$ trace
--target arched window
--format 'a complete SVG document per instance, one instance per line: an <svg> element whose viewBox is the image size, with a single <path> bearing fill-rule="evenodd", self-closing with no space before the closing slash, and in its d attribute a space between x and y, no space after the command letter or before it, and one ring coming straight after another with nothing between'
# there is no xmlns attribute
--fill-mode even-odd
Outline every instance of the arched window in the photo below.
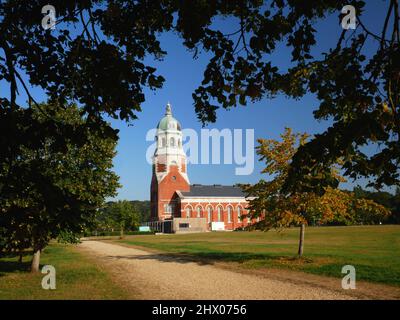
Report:
<svg viewBox="0 0 400 320"><path fill-rule="evenodd" d="M242 210L242 209L239 205L237 208L237 212L238 222L241 222Z"/></svg>
<svg viewBox="0 0 400 320"><path fill-rule="evenodd" d="M210 206L208 206L207 211L208 222L211 222L212 220L212 207Z"/></svg>
<svg viewBox="0 0 400 320"><path fill-rule="evenodd" d="M173 204L164 204L164 213L168 214L172 214L174 212L174 208Z"/></svg>
<svg viewBox="0 0 400 320"><path fill-rule="evenodd" d="M164 136L162 139L162 145L161 143L162 147L164 147L166 146L166 140Z"/></svg>
<svg viewBox="0 0 400 320"><path fill-rule="evenodd" d="M223 221L222 218L222 207L219 206L217 209L217 216L218 214L217 220L219 221Z"/></svg>
<svg viewBox="0 0 400 320"><path fill-rule="evenodd" d="M197 214L197 218L201 218L202 214L202 210L201 206L199 206L196 208Z"/></svg>
<svg viewBox="0 0 400 320"><path fill-rule="evenodd" d="M175 140L172 136L170 139L170 145L171 147L175 147Z"/></svg>
<svg viewBox="0 0 400 320"><path fill-rule="evenodd" d="M192 211L190 206L186 207L186 218L190 218L191 217L191 213Z"/></svg>
<svg viewBox="0 0 400 320"><path fill-rule="evenodd" d="M182 140L178 139L178 147L181 147L181 141Z"/></svg>
<svg viewBox="0 0 400 320"><path fill-rule="evenodd" d="M231 206L229 206L227 212L228 210L228 218L227 216L228 220L228 223L231 223L232 221L232 211L233 211Z"/></svg>

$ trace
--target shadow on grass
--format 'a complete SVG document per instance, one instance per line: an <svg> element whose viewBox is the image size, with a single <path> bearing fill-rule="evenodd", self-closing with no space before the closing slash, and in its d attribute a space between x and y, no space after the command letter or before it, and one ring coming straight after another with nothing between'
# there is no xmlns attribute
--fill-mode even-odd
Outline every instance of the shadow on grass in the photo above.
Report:
<svg viewBox="0 0 400 320"><path fill-rule="evenodd" d="M22 255L24 259L23 258L23 262L18 262L19 254L15 253L6 254L0 255L0 277L5 275L9 273L20 272L28 272L30 271L31 263L32 262L25 258L31 255L31 252L24 252Z"/></svg>
<svg viewBox="0 0 400 320"><path fill-rule="evenodd" d="M109 256L108 259L126 259L149 260L157 260L163 262L187 263L194 262L200 265L209 265L218 262L230 262L243 263L247 261L254 260L269 262L280 261L284 260L287 261L297 261L310 262L309 259L299 258L291 256L284 256L264 254L260 254L241 252L188 252L184 251L179 253L156 253L144 255Z"/></svg>

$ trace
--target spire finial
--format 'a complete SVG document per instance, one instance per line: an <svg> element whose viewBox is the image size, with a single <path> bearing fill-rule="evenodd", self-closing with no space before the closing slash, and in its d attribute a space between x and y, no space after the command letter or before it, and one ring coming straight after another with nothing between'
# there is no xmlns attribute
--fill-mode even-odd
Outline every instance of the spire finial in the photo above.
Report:
<svg viewBox="0 0 400 320"><path fill-rule="evenodd" d="M168 101L166 108L166 115L172 115L171 105Z"/></svg>

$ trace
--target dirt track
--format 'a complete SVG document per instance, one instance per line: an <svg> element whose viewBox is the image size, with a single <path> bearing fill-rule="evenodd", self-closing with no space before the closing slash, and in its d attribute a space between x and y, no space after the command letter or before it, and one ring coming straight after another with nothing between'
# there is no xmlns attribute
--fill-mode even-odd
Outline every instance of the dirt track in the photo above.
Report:
<svg viewBox="0 0 400 320"><path fill-rule="evenodd" d="M277 278L273 279L251 274L245 274L209 265L177 258L163 254L154 253L134 248L130 248L110 243L95 241L83 241L79 248L86 251L100 263L105 265L117 281L126 286L130 286L138 292L140 299L223 299L230 300L253 299L354 299L354 295L348 294L343 289L330 289L319 285L287 281ZM340 288L340 279L335 279L338 283Z"/></svg>

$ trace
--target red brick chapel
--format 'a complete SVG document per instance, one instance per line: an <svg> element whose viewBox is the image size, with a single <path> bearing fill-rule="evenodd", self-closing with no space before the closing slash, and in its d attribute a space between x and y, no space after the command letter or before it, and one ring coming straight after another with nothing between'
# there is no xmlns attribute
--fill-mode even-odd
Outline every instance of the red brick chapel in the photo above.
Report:
<svg viewBox="0 0 400 320"><path fill-rule="evenodd" d="M246 216L248 203L241 189L236 186L210 185L191 184L188 177L186 156L182 144L182 129L180 124L172 115L171 105L167 103L165 115L158 123L156 135L156 149L153 156L151 190L151 221L156 222L166 222L170 220L178 219L181 229L187 228L198 219L204 226L203 231L211 230L214 222L219 222L219 227L226 231L244 227L251 223L247 218L241 219L242 215Z"/></svg>

